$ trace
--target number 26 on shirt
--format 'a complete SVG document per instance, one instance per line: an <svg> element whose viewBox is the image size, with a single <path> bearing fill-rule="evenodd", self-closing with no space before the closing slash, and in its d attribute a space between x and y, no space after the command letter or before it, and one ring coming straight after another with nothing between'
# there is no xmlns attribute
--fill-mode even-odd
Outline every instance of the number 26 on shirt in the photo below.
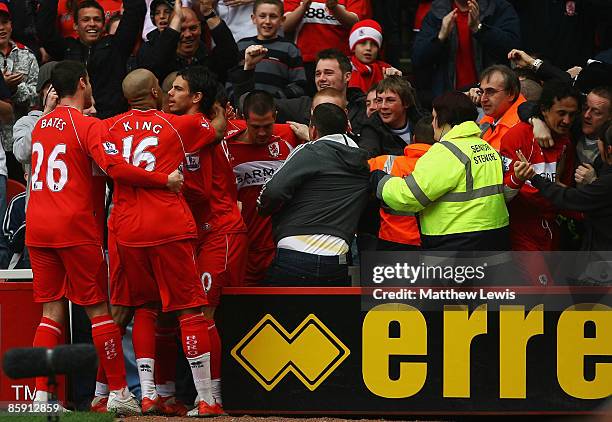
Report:
<svg viewBox="0 0 612 422"><path fill-rule="evenodd" d="M66 183L68 178L68 170L65 162L57 157L66 153L66 144L57 144L52 150L47 159L46 184L52 192L58 192L62 190ZM44 150L43 145L39 142L35 142L32 146L32 156L36 155L34 170L31 181L32 191L39 191L43 189L43 181L39 180L41 167L44 159ZM59 179L56 179L55 174L56 174L55 170L59 171Z"/></svg>

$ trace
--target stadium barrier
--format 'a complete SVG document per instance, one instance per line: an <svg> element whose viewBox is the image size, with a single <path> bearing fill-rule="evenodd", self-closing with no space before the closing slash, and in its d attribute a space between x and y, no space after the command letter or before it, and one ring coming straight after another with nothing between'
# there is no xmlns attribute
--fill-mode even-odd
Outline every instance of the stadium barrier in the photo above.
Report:
<svg viewBox="0 0 612 422"><path fill-rule="evenodd" d="M225 410L233 414L370 415L381 416L404 415L602 415L612 418L612 261L611 257L579 257L576 252L546 256L523 253L492 252L482 256L447 256L422 253L371 253L362 258L360 287L328 288L302 287L226 288L217 315L224 348L222 373ZM545 271L535 284L517 283L521 267L531 276L536 271Z"/></svg>
<svg viewBox="0 0 612 422"><path fill-rule="evenodd" d="M0 270L0 356L3 356L6 350L16 347L30 347L42 313L42 305L33 302L32 295L32 283L28 280L32 280L32 271L27 269L19 270ZM33 378L14 380L7 377L0 367L0 403L30 402L34 397L35 391L35 382ZM64 401L66 397L66 384L65 377L59 375L57 392L59 400ZM20 282L14 282L10 280L24 280Z"/></svg>

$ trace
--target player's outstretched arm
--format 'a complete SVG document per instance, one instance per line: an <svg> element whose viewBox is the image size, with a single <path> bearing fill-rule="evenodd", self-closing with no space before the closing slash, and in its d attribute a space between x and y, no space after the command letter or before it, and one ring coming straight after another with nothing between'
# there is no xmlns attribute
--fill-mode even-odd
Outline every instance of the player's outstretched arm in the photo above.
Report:
<svg viewBox="0 0 612 422"><path fill-rule="evenodd" d="M167 188L174 192L179 192L182 185L182 174L180 177L180 185L177 190L178 176L174 172L169 175L159 172L151 172L131 165L124 162L113 164L107 168L106 173L115 181L127 185L144 188L155 188L162 189Z"/></svg>

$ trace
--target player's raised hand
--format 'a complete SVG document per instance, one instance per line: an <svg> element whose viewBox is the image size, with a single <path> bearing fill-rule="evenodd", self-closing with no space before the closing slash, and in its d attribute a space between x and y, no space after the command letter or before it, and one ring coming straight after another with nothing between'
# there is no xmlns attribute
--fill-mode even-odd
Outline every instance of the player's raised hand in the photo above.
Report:
<svg viewBox="0 0 612 422"><path fill-rule="evenodd" d="M182 172L178 169L168 175L168 180L166 185L168 189L173 192L178 193L181 191L184 181L184 177Z"/></svg>
<svg viewBox="0 0 612 422"><path fill-rule="evenodd" d="M261 45L253 45L248 47L245 51L244 70L250 70L254 69L257 64L263 60L268 52L268 49Z"/></svg>
<svg viewBox="0 0 612 422"><path fill-rule="evenodd" d="M517 178L522 181L525 181L534 177L536 173L530 163L523 161L514 161L514 173Z"/></svg>

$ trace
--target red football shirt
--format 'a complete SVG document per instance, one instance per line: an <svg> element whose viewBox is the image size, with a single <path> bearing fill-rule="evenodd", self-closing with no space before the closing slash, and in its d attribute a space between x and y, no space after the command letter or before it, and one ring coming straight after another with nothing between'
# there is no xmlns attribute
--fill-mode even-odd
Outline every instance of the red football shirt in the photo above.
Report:
<svg viewBox="0 0 612 422"><path fill-rule="evenodd" d="M271 220L269 216L265 217L259 215L257 211L257 199L263 186L283 163L293 149L299 142L288 124L279 124L274 126L274 135L267 145L261 145L249 144L236 141L246 131L246 121L236 120L228 122L226 139L229 150L230 160L236 180L238 191L238 198L242 203L242 216L247 227L251 250L264 249L272 249L276 247L272 234Z"/></svg>
<svg viewBox="0 0 612 422"><path fill-rule="evenodd" d="M313 1L295 32L295 42L302 54L303 62L314 62L319 51L330 48L338 49L343 52L348 56L350 55L349 42L350 29L345 27L327 10L325 1ZM365 19L368 12L367 0L338 0L339 5L345 7L348 12L356 13L359 20ZM295 10L300 4L302 0L284 0L284 8L286 13Z"/></svg>
<svg viewBox="0 0 612 422"><path fill-rule="evenodd" d="M30 197L26 215L26 242L27 246L46 247L66 247L87 244L102 245L105 218L104 211L105 175L101 170L106 170L111 163L122 162L120 157L112 146L103 147L102 143L104 127L99 120L85 116L75 108L59 105L54 111L39 119L32 133L32 171L30 187Z"/></svg>
<svg viewBox="0 0 612 422"><path fill-rule="evenodd" d="M154 110L131 110L116 118L109 128L108 137L121 150L123 158L131 164L149 171L156 171L168 174L177 169L184 162L186 153L193 153L215 141L215 132L207 120L200 115L177 116ZM142 247L167 243L196 236L196 227L191 213L183 195L160 189L144 189L116 183L115 187L114 206L111 221L119 243L127 246Z"/></svg>
<svg viewBox="0 0 612 422"><path fill-rule="evenodd" d="M475 58L471 31L468 24L468 12L462 12L457 9L456 25L458 36L458 41L455 62L456 79L455 84L456 89L462 88L477 82L477 74L475 62Z"/></svg>
<svg viewBox="0 0 612 422"><path fill-rule="evenodd" d="M198 231L202 234L213 232L220 233L235 233L246 232L247 230L237 204L238 198L238 194L235 177L228 157L229 152L226 142L222 141L220 144L213 146L211 157L212 168L211 177L212 183L209 200L202 203L189 203L198 227Z"/></svg>

